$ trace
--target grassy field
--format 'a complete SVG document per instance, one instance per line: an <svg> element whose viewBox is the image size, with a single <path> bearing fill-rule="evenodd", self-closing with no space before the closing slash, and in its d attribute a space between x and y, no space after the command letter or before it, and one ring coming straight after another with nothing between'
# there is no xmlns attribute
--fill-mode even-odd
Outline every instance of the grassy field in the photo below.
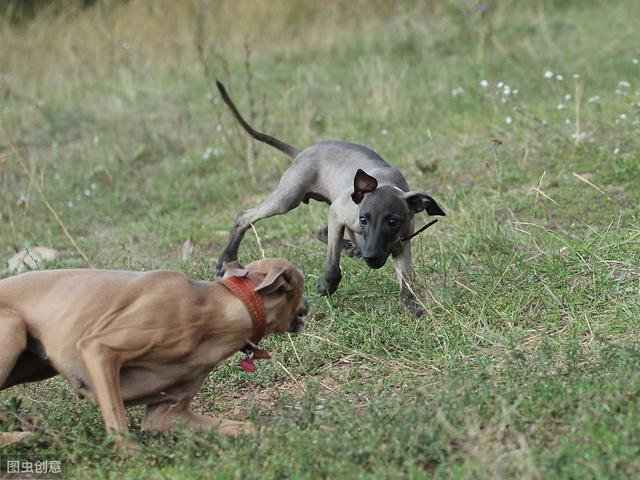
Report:
<svg viewBox="0 0 640 480"><path fill-rule="evenodd" d="M256 205L273 187L290 161L279 152L246 142L211 87L214 75L225 81L242 111L268 132L300 148L322 139L341 139L367 144L404 172L412 187L434 196L449 215L414 241L416 288L427 313L417 320L400 307L392 265L373 272L360 261L343 257L343 282L332 299L314 293L325 251L314 235L324 224L327 208L317 203L257 224L240 249L241 262L272 255L289 258L304 270L312 310L303 336L269 338L266 344L278 361L262 362L254 375L241 372L234 357L212 374L196 401L197 411L252 421L261 430L256 438L224 439L215 434L151 435L140 430L141 408L128 411L139 452L119 453L104 432L99 411L58 379L0 392L0 405L11 414L0 430L36 429L31 438L0 450L0 458L59 459L71 478L597 478L637 478L640 474L640 86L640 4L635 1L526 1L342 2L171 2L104 3L84 11L47 9L30 22L0 25L0 250L4 261L20 247L42 245L59 250L59 258L41 268L85 267L84 253L92 266L119 269L176 269L198 278L208 278L238 209ZM76 250L40 197L39 188L77 244ZM36 184L31 183L10 145L19 151ZM183 243L190 238L194 245L191 257L183 259Z"/></svg>

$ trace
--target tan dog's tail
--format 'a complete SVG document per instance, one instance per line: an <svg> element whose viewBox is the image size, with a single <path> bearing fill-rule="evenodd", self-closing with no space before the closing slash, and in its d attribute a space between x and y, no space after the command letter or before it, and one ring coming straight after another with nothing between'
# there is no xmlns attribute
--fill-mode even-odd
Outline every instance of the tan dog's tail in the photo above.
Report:
<svg viewBox="0 0 640 480"><path fill-rule="evenodd" d="M296 148L269 135L256 130L250 125L246 121L241 115L233 102L229 96L224 86L220 81L216 80L217 87L225 103L229 108L236 119L245 130L254 138L259 141L267 144L279 150L284 153L292 159L293 159L297 156L299 152Z"/></svg>

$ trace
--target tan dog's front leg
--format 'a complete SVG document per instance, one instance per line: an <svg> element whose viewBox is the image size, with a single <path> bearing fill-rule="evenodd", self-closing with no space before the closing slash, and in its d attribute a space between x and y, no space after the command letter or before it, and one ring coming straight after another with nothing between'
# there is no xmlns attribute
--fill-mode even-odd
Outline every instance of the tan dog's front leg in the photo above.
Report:
<svg viewBox="0 0 640 480"><path fill-rule="evenodd" d="M20 356L26 347L27 343L27 330L25 322L18 316L12 312L5 312L0 309L0 324L3 328L0 332L0 390L4 387Z"/></svg>
<svg viewBox="0 0 640 480"><path fill-rule="evenodd" d="M175 402L169 401L148 405L146 411L143 423L144 428L148 430L170 431L178 427L181 421L185 422L188 428L202 429L207 431L217 427L220 434L226 436L233 436L240 433L255 434L255 430L251 423L221 419L195 413L189 410L189 405L191 398Z"/></svg>
<svg viewBox="0 0 640 480"><path fill-rule="evenodd" d="M90 384L94 391L97 402L101 410L106 428L109 433L115 433L118 443L124 443L125 439L122 435L128 433L128 425L121 393L119 376L120 364L117 354L97 340L79 341L78 346L90 377Z"/></svg>

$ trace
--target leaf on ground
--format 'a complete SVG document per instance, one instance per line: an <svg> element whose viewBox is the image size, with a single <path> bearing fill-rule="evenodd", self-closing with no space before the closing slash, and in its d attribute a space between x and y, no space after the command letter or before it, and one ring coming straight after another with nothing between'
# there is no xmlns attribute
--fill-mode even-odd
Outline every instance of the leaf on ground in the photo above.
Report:
<svg viewBox="0 0 640 480"><path fill-rule="evenodd" d="M38 269L40 264L45 261L49 261L53 260L58 256L58 252L56 250L46 247L35 247L28 249L23 249L11 257L8 261L8 268L11 273L20 273L29 270Z"/></svg>
<svg viewBox="0 0 640 480"><path fill-rule="evenodd" d="M33 434L33 432L25 431L21 432L4 432L0 433L0 448L4 447L9 445L23 440L27 438Z"/></svg>

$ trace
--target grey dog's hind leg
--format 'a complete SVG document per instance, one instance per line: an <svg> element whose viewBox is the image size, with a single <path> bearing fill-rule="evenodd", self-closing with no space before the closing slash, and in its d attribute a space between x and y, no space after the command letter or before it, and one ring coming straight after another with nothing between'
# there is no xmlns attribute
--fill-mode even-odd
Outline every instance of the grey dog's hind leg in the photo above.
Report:
<svg viewBox="0 0 640 480"><path fill-rule="evenodd" d="M356 258L361 256L361 250L351 240L343 239L342 246L343 251L350 257ZM316 236L317 239L326 244L328 243L328 225L326 225L320 230L319 230Z"/></svg>
<svg viewBox="0 0 640 480"><path fill-rule="evenodd" d="M237 216L229 235L227 246L219 258L215 270L215 276L220 277L224 274L223 263L237 260L239 246L245 234L252 224L260 220L274 216L283 214L297 207L302 201L306 193L305 185L300 185L295 177L295 173L291 167L282 177L278 186L259 206L240 212Z"/></svg>

